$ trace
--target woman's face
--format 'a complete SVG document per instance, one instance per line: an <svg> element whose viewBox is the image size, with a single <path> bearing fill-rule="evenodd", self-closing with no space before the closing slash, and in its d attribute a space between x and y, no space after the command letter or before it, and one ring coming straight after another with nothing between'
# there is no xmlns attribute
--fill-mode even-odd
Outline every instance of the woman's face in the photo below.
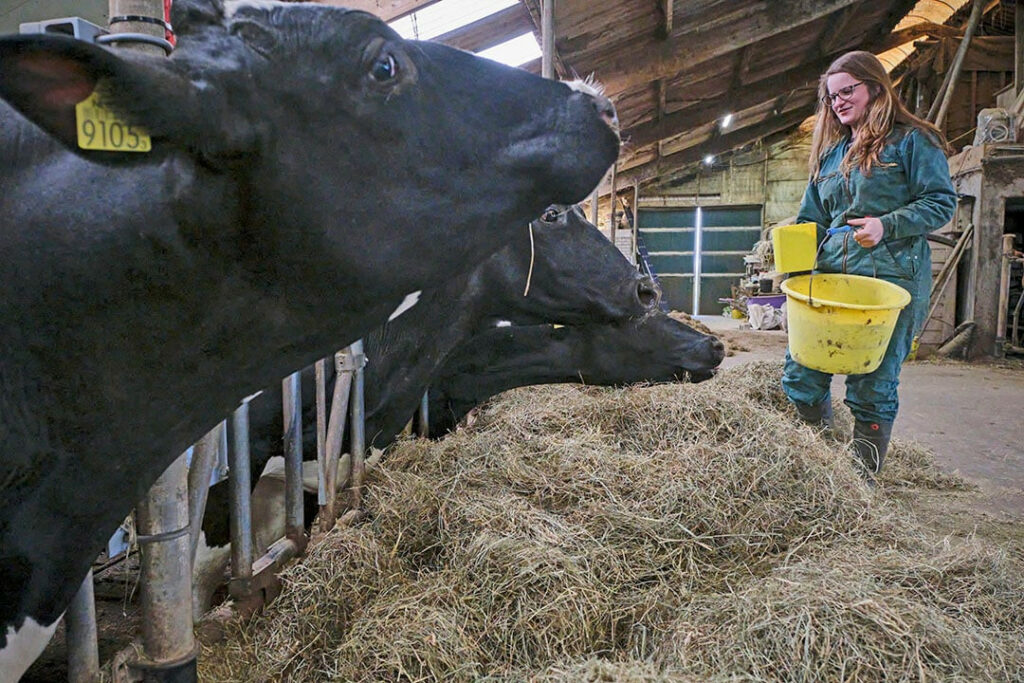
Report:
<svg viewBox="0 0 1024 683"><path fill-rule="evenodd" d="M830 75L827 79L827 89L829 96L835 96L831 104L831 108L841 123L855 130L863 123L870 100L870 91L867 83L859 80L844 71Z"/></svg>

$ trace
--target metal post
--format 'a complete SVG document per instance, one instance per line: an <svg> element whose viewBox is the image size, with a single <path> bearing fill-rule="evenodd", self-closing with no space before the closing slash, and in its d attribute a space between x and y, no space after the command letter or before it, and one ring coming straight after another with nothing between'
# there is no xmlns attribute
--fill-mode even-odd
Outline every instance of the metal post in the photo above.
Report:
<svg viewBox="0 0 1024 683"><path fill-rule="evenodd" d="M285 484L285 536L299 543L305 537L303 495L302 446L302 410L300 373L296 372L282 381L283 399L282 404L284 432Z"/></svg>
<svg viewBox="0 0 1024 683"><path fill-rule="evenodd" d="M941 129L948 111L964 60L972 38L982 16L985 0L974 0L970 17L961 42L955 55L948 84L943 94L942 101L934 121L935 125Z"/></svg>
<svg viewBox="0 0 1024 683"><path fill-rule="evenodd" d="M188 473L188 496L190 523L191 559L194 563L213 470L218 458L225 423L221 422L195 444L192 459Z"/></svg>
<svg viewBox="0 0 1024 683"><path fill-rule="evenodd" d="M164 20L164 9L163 0L108 0L109 18L144 16ZM154 23L135 21L118 21L109 25L112 33L128 33L143 34L162 39L166 36L163 27ZM156 45L132 42L116 43L123 48L135 50L154 55L164 56L164 50Z"/></svg>
<svg viewBox="0 0 1024 683"><path fill-rule="evenodd" d="M233 594L248 595L249 581L252 577L253 549L251 522L251 482L249 440L249 415L248 402L244 401L235 411L232 417L232 447L229 451L229 486L231 501L230 532L231 539L232 573L231 589Z"/></svg>
<svg viewBox="0 0 1024 683"><path fill-rule="evenodd" d="M554 24L554 6L555 0L541 0L542 17L541 22L542 54L542 77L550 79L554 79L554 51L555 47Z"/></svg>
<svg viewBox="0 0 1024 683"><path fill-rule="evenodd" d="M335 507L337 491L339 463L351 390L352 372L349 368L350 354L343 351L335 354L334 359L336 376L325 440L325 460L320 466L320 484L318 490L318 502L321 507L321 527L325 532L334 525L336 517Z"/></svg>
<svg viewBox="0 0 1024 683"><path fill-rule="evenodd" d="M610 223L609 236L611 243L617 247L616 240L617 227L616 222L616 186L617 162L612 165L610 181Z"/></svg>
<svg viewBox="0 0 1024 683"><path fill-rule="evenodd" d="M596 226L598 223L598 212L599 192L599 188L595 188L590 198L591 206L591 215L590 222Z"/></svg>
<svg viewBox="0 0 1024 683"><path fill-rule="evenodd" d="M1011 271L1011 265L1014 251L1013 246L1014 234L1003 234L1002 239L1002 256L996 328L994 356L999 357L1005 356L1006 331L1008 314L1009 298L1009 290Z"/></svg>
<svg viewBox="0 0 1024 683"><path fill-rule="evenodd" d="M147 680L162 681L195 680L197 649L193 633L191 598L191 554L186 458L183 454L160 476L147 495L136 507L141 573L141 605L145 617L142 623L143 655L133 666L145 672Z"/></svg>
<svg viewBox="0 0 1024 683"><path fill-rule="evenodd" d="M637 258L638 244L639 203L639 182L635 182L633 190L633 219L631 228L632 238L632 253L634 265L640 260Z"/></svg>
<svg viewBox="0 0 1024 683"><path fill-rule="evenodd" d="M90 569L65 613L65 622L67 645L68 675L69 683L92 683L99 680L98 644L93 579L93 573Z"/></svg>
<svg viewBox="0 0 1024 683"><path fill-rule="evenodd" d="M418 436L422 438L429 438L429 390L426 390L421 398L417 419Z"/></svg>
<svg viewBox="0 0 1024 683"><path fill-rule="evenodd" d="M364 473L365 440L364 427L364 373L365 359L362 339L349 346L355 368L353 378L350 405L350 447L352 474L350 480L350 486L352 490L352 507L356 510L361 509L361 488L363 483Z"/></svg>

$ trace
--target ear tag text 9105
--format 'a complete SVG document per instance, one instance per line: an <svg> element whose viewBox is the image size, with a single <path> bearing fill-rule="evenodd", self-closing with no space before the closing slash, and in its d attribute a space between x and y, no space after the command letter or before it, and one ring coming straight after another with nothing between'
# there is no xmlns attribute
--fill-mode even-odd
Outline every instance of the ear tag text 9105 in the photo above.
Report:
<svg viewBox="0 0 1024 683"><path fill-rule="evenodd" d="M119 118L115 112L104 104L102 95L98 88L87 98L75 106L78 145L81 149L124 152L149 152L152 148L151 140L148 134L143 128L128 123Z"/></svg>

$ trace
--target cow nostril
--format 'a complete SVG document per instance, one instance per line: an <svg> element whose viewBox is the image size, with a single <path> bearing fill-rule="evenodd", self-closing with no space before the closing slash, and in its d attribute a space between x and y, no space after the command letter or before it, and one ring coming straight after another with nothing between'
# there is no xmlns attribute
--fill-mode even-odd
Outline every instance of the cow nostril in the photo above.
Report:
<svg viewBox="0 0 1024 683"><path fill-rule="evenodd" d="M637 296L639 301L644 307L649 309L654 307L660 302L660 292L650 279L644 278L637 283Z"/></svg>
<svg viewBox="0 0 1024 683"><path fill-rule="evenodd" d="M724 343L720 339L713 337L711 340L711 348L714 353L719 359L719 361L725 357L725 353L726 351Z"/></svg>

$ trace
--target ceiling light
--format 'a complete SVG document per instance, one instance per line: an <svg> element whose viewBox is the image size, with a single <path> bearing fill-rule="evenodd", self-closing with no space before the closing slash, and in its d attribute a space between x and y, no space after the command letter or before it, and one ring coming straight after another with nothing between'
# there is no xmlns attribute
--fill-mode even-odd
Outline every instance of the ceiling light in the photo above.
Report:
<svg viewBox="0 0 1024 683"><path fill-rule="evenodd" d="M727 113L723 118L721 122L721 126L723 129L728 127L732 123L733 117L732 113Z"/></svg>
<svg viewBox="0 0 1024 683"><path fill-rule="evenodd" d="M705 156L704 159L704 163L709 166L713 164L715 158L714 156L709 154L710 155Z"/></svg>

